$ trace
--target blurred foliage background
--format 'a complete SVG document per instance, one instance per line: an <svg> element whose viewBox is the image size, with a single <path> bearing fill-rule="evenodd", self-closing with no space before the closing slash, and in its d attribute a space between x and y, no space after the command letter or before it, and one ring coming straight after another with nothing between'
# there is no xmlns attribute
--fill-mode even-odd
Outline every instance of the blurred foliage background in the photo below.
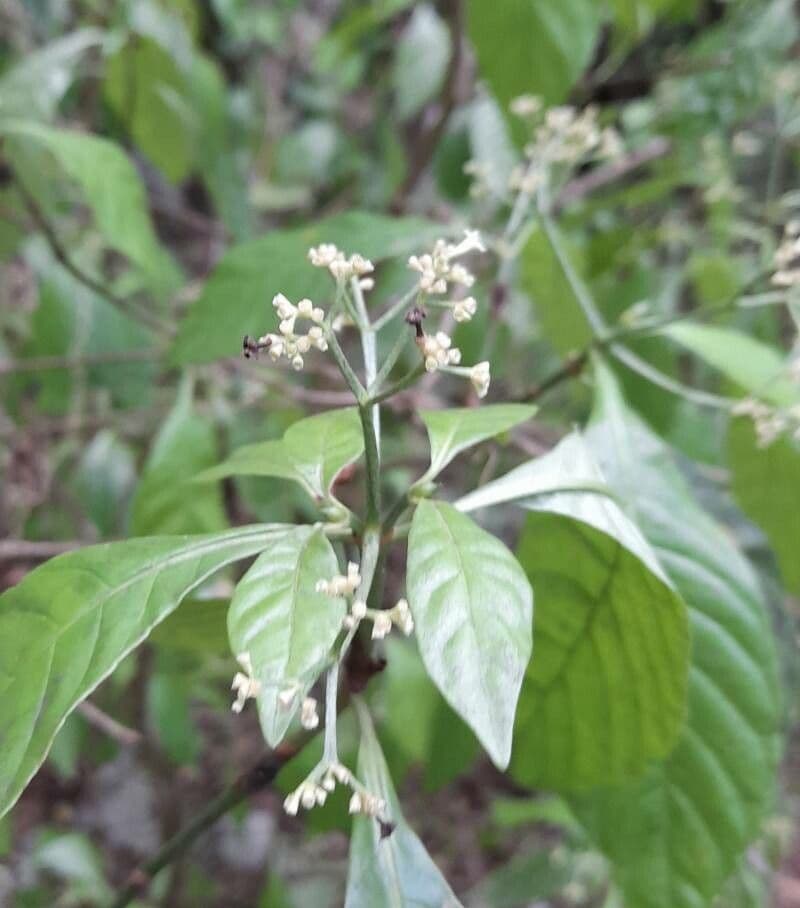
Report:
<svg viewBox="0 0 800 908"><path fill-rule="evenodd" d="M757 392L775 360L759 361L765 350L789 351L797 330L783 308L770 305L769 273L783 225L800 207L800 67L797 62L797 7L788 0L444 0L430 3L407 0L2 0L0 18L0 586L11 586L41 560L80 544L132 535L205 532L238 523L310 518L305 498L279 481L250 478L197 486L190 478L244 443L278 436L303 414L350 402L336 372L320 360L298 378L240 358L242 335L265 333L273 293L315 297L320 280L303 259L310 244L328 240L365 254L388 246L400 256L422 249L449 224L493 225L498 203L470 192L469 160L489 164L489 181L505 186L523 137L507 112L512 97L532 92L551 104L598 105L601 119L624 134L624 156L569 181L556 202L569 248L608 321L632 324L644 315L673 318L673 330L636 341L631 347L666 376L734 396ZM226 576L162 626L65 725L43 770L0 828L0 903L21 907L103 905L134 864L172 834L263 746L255 719L230 715L224 610L233 582ZM536 905L623 905L604 860L562 801L530 792L494 771L467 729L427 682L414 647L393 642L377 689L382 739L407 814L464 904L494 908ZM727 430L727 416L617 367L630 404L679 453L696 492L758 565L779 637L788 745L769 818L718 903L725 906L800 906L800 852L792 842L798 815L796 600L800 587L800 456L788 437L761 451L748 423ZM219 823L186 858L158 878L148 905L279 908L341 905L347 861L346 809L337 799L299 821L280 814L280 793L267 792ZM481 314L454 335L467 361L491 358L495 399L521 398L592 336L541 233L532 232L506 285L480 284ZM464 491L520 460L547 450L589 411L591 393L581 380L559 386L533 423L447 471L453 492ZM440 383L394 401L385 427L385 456L398 487L425 469L427 452L416 408L467 403L464 385ZM403 286L404 264L379 269L376 305ZM694 332L681 315L697 314L708 330ZM493 528L513 541L516 524Z"/></svg>

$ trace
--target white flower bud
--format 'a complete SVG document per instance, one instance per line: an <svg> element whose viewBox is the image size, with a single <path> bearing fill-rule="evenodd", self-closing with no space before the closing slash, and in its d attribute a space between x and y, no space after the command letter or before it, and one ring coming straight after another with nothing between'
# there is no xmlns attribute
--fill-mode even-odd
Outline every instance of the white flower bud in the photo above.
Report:
<svg viewBox="0 0 800 908"><path fill-rule="evenodd" d="M311 697L306 697L302 703L300 713L300 720L302 727L308 730L312 730L319 725L319 716L317 712L317 701Z"/></svg>
<svg viewBox="0 0 800 908"><path fill-rule="evenodd" d="M392 620L388 612L383 611L376 613L373 619L372 639L383 639L391 631L392 625Z"/></svg>
<svg viewBox="0 0 800 908"><path fill-rule="evenodd" d="M490 384L490 365L488 361L484 361L474 365L470 371L469 378L478 397L482 398L487 395Z"/></svg>
<svg viewBox="0 0 800 908"><path fill-rule="evenodd" d="M314 308L311 300L305 298L297 302L297 311L299 315L310 320Z"/></svg>
<svg viewBox="0 0 800 908"><path fill-rule="evenodd" d="M292 366L295 371L299 371L303 368L304 362L303 358L299 353L293 357L291 362Z"/></svg>
<svg viewBox="0 0 800 908"><path fill-rule="evenodd" d="M367 610L367 604L363 600L355 599L351 607L351 615L356 620L361 620L366 616Z"/></svg>
<svg viewBox="0 0 800 908"><path fill-rule="evenodd" d="M297 686L291 686L280 691L277 696L277 701L280 709L285 711L291 708L297 694Z"/></svg>
<svg viewBox="0 0 800 908"><path fill-rule="evenodd" d="M299 791L294 791L285 798L283 805L286 813L291 816L296 816L298 812L300 804L300 796Z"/></svg>
<svg viewBox="0 0 800 908"><path fill-rule="evenodd" d="M308 810L315 806L316 800L316 796L315 787L308 783L304 783L302 787L302 793L300 797L300 800L303 807Z"/></svg>
<svg viewBox="0 0 800 908"><path fill-rule="evenodd" d="M350 814L359 814L362 810L362 800L361 796L358 792L354 792L350 799L348 810Z"/></svg>

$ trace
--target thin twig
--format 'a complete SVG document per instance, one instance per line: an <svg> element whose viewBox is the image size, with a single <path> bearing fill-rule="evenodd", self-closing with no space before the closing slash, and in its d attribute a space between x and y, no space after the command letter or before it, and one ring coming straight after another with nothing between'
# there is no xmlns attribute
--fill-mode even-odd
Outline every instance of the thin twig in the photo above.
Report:
<svg viewBox="0 0 800 908"><path fill-rule="evenodd" d="M138 744L142 739L141 733L122 724L110 716L90 701L86 700L78 705L77 709L88 723L119 744L126 746L132 746Z"/></svg>
<svg viewBox="0 0 800 908"><path fill-rule="evenodd" d="M86 543L79 541L34 541L19 539L0 540L0 562L7 561L31 561L46 560L56 556L80 547Z"/></svg>
<svg viewBox="0 0 800 908"><path fill-rule="evenodd" d="M146 309L130 300L113 293L104 283L86 272L75 263L62 243L55 229L45 214L34 196L15 172L14 181L26 208L36 226L40 229L57 260L73 277L89 289L101 296L126 315L137 320L148 327L160 333L165 330L165 325Z"/></svg>
<svg viewBox="0 0 800 908"><path fill-rule="evenodd" d="M164 844L156 854L135 869L130 875L128 881L111 904L109 908L123 908L146 893L155 875L181 855L208 829L222 816L254 794L270 786L280 770L296 753L296 748L285 747L278 751L265 754L252 768L241 775L206 806L190 823Z"/></svg>
<svg viewBox="0 0 800 908"><path fill-rule="evenodd" d="M671 148L670 142L665 137L655 137L643 146L603 166L597 167L584 175L570 180L559 193L553 204L554 213L596 191L616 182L641 167L668 154Z"/></svg>
<svg viewBox="0 0 800 908"><path fill-rule="evenodd" d="M136 349L74 355L33 357L0 362L0 376L13 373L47 371L76 368L96 365L141 362L157 359L162 355L162 351L154 348L142 348Z"/></svg>

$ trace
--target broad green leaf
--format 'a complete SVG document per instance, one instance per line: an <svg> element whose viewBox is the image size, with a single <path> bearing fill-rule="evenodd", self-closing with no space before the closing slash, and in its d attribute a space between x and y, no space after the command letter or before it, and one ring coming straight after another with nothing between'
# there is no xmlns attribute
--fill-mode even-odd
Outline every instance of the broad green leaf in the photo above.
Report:
<svg viewBox="0 0 800 908"><path fill-rule="evenodd" d="M356 408L345 408L326 412L295 422L286 432L282 440L273 440L245 446L239 449L225 462L200 474L198 480L209 481L235 475L269 476L297 481L316 499L328 498L338 472L361 457L364 447L363 433Z"/></svg>
<svg viewBox="0 0 800 908"><path fill-rule="evenodd" d="M756 577L727 534L697 506L663 444L625 406L609 371L598 367L599 404L587 439L613 489L633 508L637 522L689 607L691 644L687 725L668 759L651 767L640 781L575 797L572 802L591 835L611 860L627 904L640 908L705 908L720 889L759 826L772 797L777 756L778 712L774 647Z"/></svg>
<svg viewBox="0 0 800 908"><path fill-rule="evenodd" d="M153 39L136 35L107 61L104 95L110 107L123 123L141 151L173 182L183 179L189 171L193 154L192 137L189 129L191 112L187 104L185 79L177 61Z"/></svg>
<svg viewBox="0 0 800 908"><path fill-rule="evenodd" d="M514 501L521 503L536 496L550 496L557 493L578 492L594 492L598 495L613 496L578 432L565 437L551 452L524 463L495 480L490 481L464 496L455 503L455 507L466 514L481 508ZM601 516L595 519L585 516L581 518L602 530L607 528L604 506L598 502ZM595 498L588 496L574 497L574 502L586 502L589 513L594 510ZM630 523L620 513L626 525ZM572 499L564 498L568 504Z"/></svg>
<svg viewBox="0 0 800 908"><path fill-rule="evenodd" d="M777 406L789 406L800 401L800 389L787 375L786 358L776 349L735 329L705 325L689 322L677 322L663 329L663 333L705 360L748 393Z"/></svg>
<svg viewBox="0 0 800 908"><path fill-rule="evenodd" d="M800 594L800 559L797 554L800 543L800 447L789 438L781 437L763 449L757 445L754 428L748 419L736 419L729 424L728 445L729 463L732 475L732 492L745 513L763 529L775 551L785 584L792 593Z"/></svg>
<svg viewBox="0 0 800 908"><path fill-rule="evenodd" d="M519 783L562 792L583 790L602 784L615 784L641 775L653 759L664 757L675 744L685 718L688 663L688 632L685 606L661 572L640 536L636 550L628 547L634 530L614 502L588 495L560 494L562 510L591 510L607 528L601 532L581 518L573 519L551 512L529 517L516 553L536 593L536 656L528 667L519 700L511 774ZM580 498L597 499L587 506Z"/></svg>
<svg viewBox="0 0 800 908"><path fill-rule="evenodd" d="M0 816L11 807L44 759L54 737L67 715L177 606L185 596L223 566L261 551L267 543L287 530L278 524L239 528L210 536L156 537L93 546L54 558L27 575L20 583L0 596Z"/></svg>
<svg viewBox="0 0 800 908"><path fill-rule="evenodd" d="M86 513L98 529L102 539L122 534L127 505L136 481L135 457L132 449L117 437L112 430L106 429L99 432L83 450L75 479L75 487Z"/></svg>
<svg viewBox="0 0 800 908"><path fill-rule="evenodd" d="M516 96L529 92L540 96L548 103L558 103L565 98L591 59L600 23L599 5L592 0L563 0L555 4L550 0L507 0L493 4L482 0L467 0L468 33L477 54L480 74L486 79L493 93L504 107Z"/></svg>
<svg viewBox="0 0 800 908"><path fill-rule="evenodd" d="M306 484L319 496L323 497L328 495L339 472L360 457L364 449L363 432L356 408L347 408L325 412L294 423L285 433L283 440L286 453L295 470L302 476Z"/></svg>
<svg viewBox="0 0 800 908"><path fill-rule="evenodd" d="M397 114L402 121L415 114L432 98L438 93L446 72L451 53L450 35L446 25L431 5L424 3L415 7L398 44L394 59L392 74L392 83L396 99Z"/></svg>
<svg viewBox="0 0 800 908"><path fill-rule="evenodd" d="M162 649L204 655L227 655L230 651L227 636L227 613L230 601L224 598L197 599L189 597L182 607L173 612L152 631L149 640Z"/></svg>
<svg viewBox="0 0 800 908"><path fill-rule="evenodd" d="M532 650L533 595L527 578L513 555L496 539L445 502L422 501L415 511L409 536L407 576L408 597L416 625L418 645L427 671L453 709L469 724L497 766L505 769L510 759L514 716L521 684Z"/></svg>
<svg viewBox="0 0 800 908"><path fill-rule="evenodd" d="M427 429L431 450L431 464L419 483L435 478L460 452L472 446L509 430L520 423L531 418L537 410L535 406L519 404L499 404L467 408L457 408L433 411L421 411L419 415Z"/></svg>
<svg viewBox="0 0 800 908"><path fill-rule="evenodd" d="M525 245L520 260L520 277L522 287L532 298L544 337L560 354L565 355L590 343L592 339L591 329L542 230L536 230ZM577 268L582 266L581 249L569 248L570 255Z"/></svg>
<svg viewBox="0 0 800 908"><path fill-rule="evenodd" d="M602 475L576 432L546 455L520 467L458 503L461 510L476 495L481 505L513 500L537 513L529 517L516 554L536 593L536 657L527 668L517 713L512 775L523 784L561 791L579 790L600 784L611 784L642 774L649 761L666 755L677 739L685 714L688 638L686 609L641 533L610 496L583 489L604 489Z"/></svg>
<svg viewBox="0 0 800 908"><path fill-rule="evenodd" d="M395 218L355 211L326 218L303 228L271 232L255 240L236 246L224 256L181 325L171 353L175 363L203 362L239 353L244 334L259 336L276 327L277 323L271 300L280 291L294 301L305 296L324 304L333 297L333 286L330 276L307 262L308 248L324 242L334 243L348 253L359 252L374 261L407 254L426 248L442 231L441 227L417 218Z"/></svg>
<svg viewBox="0 0 800 908"><path fill-rule="evenodd" d="M74 31L32 52L26 52L18 63L0 77L0 118L19 117L48 119L53 116L64 95L72 84L76 70L87 51L103 44L106 36L104 32L91 28L82 28Z"/></svg>
<svg viewBox="0 0 800 908"><path fill-rule="evenodd" d="M382 838L379 824L373 819L358 814L353 823L345 908L403 908L408 905L417 908L460 908L460 903L417 836L405 821L373 726L365 706L359 703L358 710L361 738L358 757L357 775L369 791L387 802L386 815L396 825L391 834Z"/></svg>
<svg viewBox="0 0 800 908"><path fill-rule="evenodd" d="M143 471L132 505L131 530L133 535L173 534L214 532L228 525L219 485L208 484L200 485L190 482L193 474L215 462L218 456L214 423L195 412L192 399L192 383L186 378L181 385L176 403L158 432Z"/></svg>
<svg viewBox="0 0 800 908"><path fill-rule="evenodd" d="M341 628L346 609L345 599L330 597L315 590L317 580L328 579L338 573L337 557L330 543L320 529L312 527L298 527L278 538L260 556L238 584L228 613L228 629L231 646L235 654L249 654L255 676L261 684L261 691L257 698L261 726L267 742L274 747L281 741L302 699L323 668ZM279 705L279 692L295 686L298 692L289 708Z"/></svg>
<svg viewBox="0 0 800 908"><path fill-rule="evenodd" d="M14 139L30 142L52 154L67 176L78 184L94 215L95 223L108 245L126 256L142 273L156 292L166 293L175 290L181 283L180 273L157 239L150 221L144 189L134 166L119 147L107 140L94 135L59 129L32 122L20 121L0 122L0 132Z"/></svg>

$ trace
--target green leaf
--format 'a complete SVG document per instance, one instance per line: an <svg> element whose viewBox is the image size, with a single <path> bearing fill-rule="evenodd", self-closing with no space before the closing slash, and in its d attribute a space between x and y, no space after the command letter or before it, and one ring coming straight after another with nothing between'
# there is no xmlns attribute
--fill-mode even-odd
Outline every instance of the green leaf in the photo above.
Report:
<svg viewBox="0 0 800 908"><path fill-rule="evenodd" d="M537 595L536 657L528 666L518 706L512 776L523 784L561 791L574 791L602 784L613 784L641 774L652 759L665 756L674 745L685 716L688 639L686 608L638 529L609 495L580 491L582 485L603 488L602 476L577 432L563 440L553 451L490 484L488 502L504 501L512 490L518 503L538 513L529 517L516 554Z"/></svg>
<svg viewBox="0 0 800 908"><path fill-rule="evenodd" d="M505 108L515 96L527 93L539 95L548 103L558 103L564 99L591 60L600 23L597 4L591 0L562 0L558 4L547 0L506 0L500 3L489 3L484 0L467 0L468 33L477 55L480 73L487 81L493 93Z"/></svg>
<svg viewBox="0 0 800 908"><path fill-rule="evenodd" d="M228 615L229 640L234 653L249 655L261 691L257 698L261 726L267 742L274 747L281 741L302 699L323 668L340 631L346 611L345 600L316 592L317 580L328 579L338 573L337 558L330 543L319 528L299 527L279 538L262 553L237 586ZM294 686L298 692L288 709L278 703L279 692Z"/></svg>
<svg viewBox="0 0 800 908"><path fill-rule="evenodd" d="M451 53L451 44L448 28L431 5L424 3L415 7L399 41L394 59L392 74L392 83L396 98L397 115L403 121L415 114L432 98L438 93L446 72Z"/></svg>
<svg viewBox="0 0 800 908"><path fill-rule="evenodd" d="M110 107L126 126L139 149L174 183L182 179L189 173L193 150L189 125L190 111L187 107L185 80L177 61L153 39L136 35L107 61L104 94Z"/></svg>
<svg viewBox="0 0 800 908"><path fill-rule="evenodd" d="M510 757L514 715L522 681L532 650L533 593L523 571L507 547L448 504L423 500L415 511L409 536L407 578L408 597L416 625L419 648L427 671L453 709L469 724L497 766L505 769Z"/></svg>
<svg viewBox="0 0 800 908"><path fill-rule="evenodd" d="M579 433L575 432L565 438L551 451L537 458L522 464L502 476L483 485L459 499L455 504L458 510L465 513L506 502L517 502L523 504L537 496L553 496L558 493L579 492L593 492L601 496L614 497L604 480ZM589 514L599 508L599 515L585 520L602 530L608 529L604 506L591 495L572 498L553 497L553 502L563 501L567 507L567 514L578 515L573 513L576 503L585 503ZM626 526L630 522L619 512Z"/></svg>
<svg viewBox="0 0 800 908"><path fill-rule="evenodd" d="M296 422L286 432L282 440L273 440L244 446L235 451L230 458L218 466L202 472L196 479L200 481L211 481L235 475L269 476L297 481L316 499L329 498L336 477L343 468L356 461L364 451L363 433L356 408L343 408L322 413Z"/></svg>
<svg viewBox="0 0 800 908"><path fill-rule="evenodd" d="M159 534L205 533L222 529L228 524L219 487L211 484L199 486L191 482L191 476L217 460L216 432L213 423L195 412L192 399L192 382L184 380L179 391L177 400L155 438L133 501L130 533L139 536Z"/></svg>
<svg viewBox="0 0 800 908"><path fill-rule="evenodd" d="M90 49L102 45L105 39L104 32L91 28L82 28L74 31L38 49L21 55L20 61L0 77L0 118L17 117L48 119L53 116L64 95L73 82L75 71L84 55Z"/></svg>
<svg viewBox="0 0 800 908"><path fill-rule="evenodd" d="M31 142L52 154L67 176L79 185L94 215L95 223L108 245L123 254L142 272L154 291L165 294L175 290L182 281L180 273L156 237L149 217L145 193L136 169L119 147L107 140L94 135L58 129L32 122L18 121L0 121L0 132L14 139Z"/></svg>
<svg viewBox="0 0 800 908"><path fill-rule="evenodd" d="M308 248L323 242L334 243L347 252L359 252L374 261L406 254L424 248L443 231L441 227L417 218L394 218L362 212L352 211L325 219L299 229L271 232L257 239L234 247L222 259L181 325L171 353L174 363L204 362L238 353L244 334L259 336L276 327L277 323L270 300L280 291L293 300L308 296L316 302L333 297L333 286L330 276L307 262Z"/></svg>
<svg viewBox="0 0 800 908"><path fill-rule="evenodd" d="M767 447L758 447L753 426L750 420L736 419L729 424L728 445L729 466L732 472L732 492L745 513L764 530L775 552L786 587L795 594L800 594L800 560L797 555L800 541L800 525L798 515L800 511L800 451L796 443L785 437L778 438Z"/></svg>
<svg viewBox="0 0 800 908"><path fill-rule="evenodd" d="M359 703L358 710L361 735L357 769L358 777L370 792L386 801L386 814L395 827L391 834L382 839L379 824L373 819L358 814L353 823L345 908L374 908L378 906L432 908L460 908L460 903L417 836L405 821L373 726L365 707Z"/></svg>
<svg viewBox="0 0 800 908"><path fill-rule="evenodd" d="M431 447L431 464L419 483L433 479L462 451L474 445L507 431L532 417L538 408L532 405L514 404L498 404L469 408L459 408L431 411L421 411L419 415L426 427Z"/></svg>
<svg viewBox="0 0 800 908"><path fill-rule="evenodd" d="M663 329L665 334L706 361L747 392L777 406L789 406L800 401L800 388L788 377L785 357L776 349L735 329L703 325L689 322L678 322Z"/></svg>
<svg viewBox="0 0 800 908"><path fill-rule="evenodd" d="M521 254L521 285L532 298L541 324L543 336L560 354L565 355L590 343L592 339L592 331L579 305L543 231L537 228L531 235ZM581 250L567 243L570 256L577 269L582 271L582 259Z"/></svg>
<svg viewBox="0 0 800 908"><path fill-rule="evenodd" d="M36 569L0 597L0 816L10 808L44 759L54 737L67 715L147 636L152 628L172 611L186 595L223 566L256 553L287 528L278 524L239 528L210 536L156 537L93 546L57 557Z"/></svg>
<svg viewBox="0 0 800 908"><path fill-rule="evenodd" d="M592 836L611 860L628 904L643 908L703 908L716 895L759 826L772 797L777 756L778 710L774 648L757 579L726 533L697 507L665 446L625 407L611 373L598 367L599 404L588 440L611 486L634 509L637 522L689 607L691 647L687 724L674 750L665 761L650 768L641 781L573 798L573 805Z"/></svg>
<svg viewBox="0 0 800 908"><path fill-rule="evenodd" d="M230 601L223 598L195 599L190 597L185 602L183 607L174 611L154 629L149 638L152 643L165 650L171 650L199 655L227 655L230 651L227 636L227 613Z"/></svg>

